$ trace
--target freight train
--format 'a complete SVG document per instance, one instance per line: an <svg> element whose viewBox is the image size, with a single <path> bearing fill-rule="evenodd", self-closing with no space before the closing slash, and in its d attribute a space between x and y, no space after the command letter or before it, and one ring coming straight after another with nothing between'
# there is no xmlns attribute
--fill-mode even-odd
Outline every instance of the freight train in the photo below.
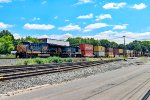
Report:
<svg viewBox="0 0 150 100"><path fill-rule="evenodd" d="M79 47L75 47L65 46L52 44L46 43L36 43L26 42L22 42L18 45L17 46L17 50L16 57L23 58L38 57L44 57L55 56L66 57L73 56L71 57L76 57L81 56L80 50Z"/></svg>
<svg viewBox="0 0 150 100"><path fill-rule="evenodd" d="M144 54L141 52L139 52L131 50L125 50L125 51L122 49L106 48L102 46L95 46L88 44L81 44L78 46L72 47L74 46L68 46L55 44L45 43L47 42L36 43L26 42L22 42L18 45L17 46L17 50L16 57L22 58L26 58L41 57L57 56L64 57L122 57L124 54L129 57L134 57L141 56Z"/></svg>

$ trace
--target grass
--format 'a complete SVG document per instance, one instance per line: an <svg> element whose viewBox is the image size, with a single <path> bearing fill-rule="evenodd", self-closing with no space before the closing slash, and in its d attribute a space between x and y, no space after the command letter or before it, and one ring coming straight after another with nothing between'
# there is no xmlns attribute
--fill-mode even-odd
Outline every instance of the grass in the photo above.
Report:
<svg viewBox="0 0 150 100"><path fill-rule="evenodd" d="M69 63L82 62L86 61L89 62L101 60L114 60L119 58L65 58L57 57L53 56L55 57L41 58L34 58L30 59L32 58L24 60L20 62L17 62L17 65L33 65L46 64L50 64L55 63L59 64L64 63Z"/></svg>
<svg viewBox="0 0 150 100"><path fill-rule="evenodd" d="M66 58L54 57L51 57L47 58L40 58L28 59L24 61L23 61L23 65L28 65L41 64L45 64L56 63L60 63L58 64L69 62L73 62L73 59L71 58ZM18 62L18 65L20 63L21 65L22 62Z"/></svg>
<svg viewBox="0 0 150 100"><path fill-rule="evenodd" d="M55 63L59 64L64 63L73 63L77 62L90 61L96 61L96 59L86 58L68 58L54 57L49 57L47 58L39 58L27 59L21 62L17 62L19 63L17 65L21 64L25 65L29 65L42 64L46 64Z"/></svg>

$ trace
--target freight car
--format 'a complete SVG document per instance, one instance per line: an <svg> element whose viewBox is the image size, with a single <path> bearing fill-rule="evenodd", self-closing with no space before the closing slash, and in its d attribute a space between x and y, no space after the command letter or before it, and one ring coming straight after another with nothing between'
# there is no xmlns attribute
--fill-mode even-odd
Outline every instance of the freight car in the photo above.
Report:
<svg viewBox="0 0 150 100"><path fill-rule="evenodd" d="M79 46L81 51L81 55L84 57L94 57L93 52L93 45L87 44L80 44Z"/></svg>
<svg viewBox="0 0 150 100"><path fill-rule="evenodd" d="M110 57L113 58L114 56L113 50L114 52L113 48L108 48L105 50L106 56L106 57Z"/></svg>
<svg viewBox="0 0 150 100"><path fill-rule="evenodd" d="M97 57L105 57L105 47L101 46L94 46L94 55Z"/></svg>

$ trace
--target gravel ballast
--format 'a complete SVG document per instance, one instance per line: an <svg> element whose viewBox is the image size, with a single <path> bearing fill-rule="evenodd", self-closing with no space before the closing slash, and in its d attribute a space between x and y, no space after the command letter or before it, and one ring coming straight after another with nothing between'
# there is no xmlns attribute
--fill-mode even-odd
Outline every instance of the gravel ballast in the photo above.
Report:
<svg viewBox="0 0 150 100"><path fill-rule="evenodd" d="M124 67L129 67L131 65L139 65L146 61L145 59L130 59L126 61L118 61L105 64L104 64L97 66L93 66L86 68L79 69L71 71L55 73L51 74L48 74L36 76L25 78L18 79L5 81L4 82L0 82L0 94L7 94L8 92L12 92L17 90L26 89L28 88L37 86L47 84L57 84L63 82L72 80L85 77L99 73L103 73L107 71L115 70Z"/></svg>

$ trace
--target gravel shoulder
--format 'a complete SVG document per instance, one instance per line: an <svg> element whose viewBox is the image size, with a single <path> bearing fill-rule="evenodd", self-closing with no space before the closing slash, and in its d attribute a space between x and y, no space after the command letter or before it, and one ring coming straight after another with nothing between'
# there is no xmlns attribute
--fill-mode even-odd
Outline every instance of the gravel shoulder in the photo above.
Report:
<svg viewBox="0 0 150 100"><path fill-rule="evenodd" d="M113 70L119 69L125 67L131 67L129 66L133 65L137 66L147 62L150 59L142 58L137 58L135 59L129 59L126 61L121 61L113 62L105 64L104 64L97 66L92 66L87 68L79 69L71 71L56 73L43 75L35 76L27 78L24 78L12 80L1 82L0 83L0 92L1 96L0 97L3 95L7 95L8 96L14 91L21 90L25 89L32 90L31 87L39 88L39 87L44 85L46 84L55 85L53 84L58 84L63 82L67 82L73 80L82 78L97 74L98 73L102 73Z"/></svg>
<svg viewBox="0 0 150 100"><path fill-rule="evenodd" d="M5 66L18 65L25 60L27 59L0 59L0 66ZM19 62L19 63L18 64L18 62Z"/></svg>

